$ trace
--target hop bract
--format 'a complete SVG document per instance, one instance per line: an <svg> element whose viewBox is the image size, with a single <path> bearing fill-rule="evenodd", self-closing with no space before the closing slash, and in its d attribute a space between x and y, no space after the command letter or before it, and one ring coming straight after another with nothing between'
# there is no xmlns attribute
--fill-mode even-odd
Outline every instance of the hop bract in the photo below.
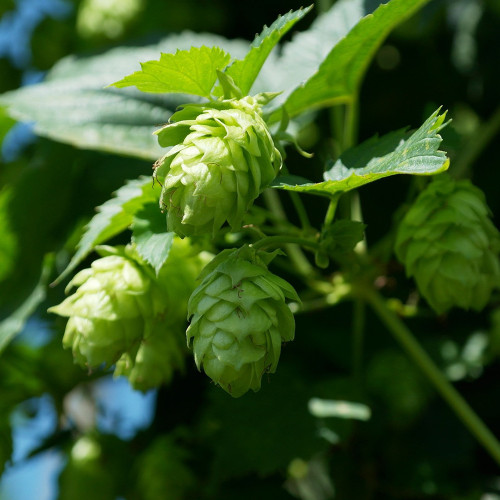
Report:
<svg viewBox="0 0 500 500"><path fill-rule="evenodd" d="M181 236L214 233L227 221L233 229L238 228L245 213L260 193L275 177L282 163L281 155L275 147L267 126L262 117L261 104L269 100L264 94L253 97L248 96L240 100L232 99L213 102L205 105L189 104L172 116L171 123L156 132L161 146L173 146L167 154L156 163L155 176L163 185L160 204L167 210L167 227Z"/></svg>
<svg viewBox="0 0 500 500"><path fill-rule="evenodd" d="M500 269L498 257L500 249L500 235L489 218L489 211L482 191L467 181L454 181L446 176L434 181L423 191L402 221L398 231L395 250L398 258L405 264L407 275L414 277L421 293L436 312L442 313L453 307L480 310L486 305L493 289L500 284Z"/></svg>
<svg viewBox="0 0 500 500"><path fill-rule="evenodd" d="M250 389L256 391L260 389L262 374L273 373L276 369L280 354L282 342L293 340L295 325L293 315L285 302L286 298L299 300L295 290L287 282L268 271L267 265L275 255L256 251L246 245L240 249L221 252L202 272L203 281L193 293L188 304L188 313L192 318L187 333L188 343L192 345L196 364L215 382L234 397L239 397Z"/></svg>

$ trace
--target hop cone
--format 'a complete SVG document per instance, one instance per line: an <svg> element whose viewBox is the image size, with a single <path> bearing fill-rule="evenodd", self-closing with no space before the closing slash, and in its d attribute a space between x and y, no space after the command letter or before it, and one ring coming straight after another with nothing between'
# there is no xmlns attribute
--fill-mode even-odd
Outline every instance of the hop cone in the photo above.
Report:
<svg viewBox="0 0 500 500"><path fill-rule="evenodd" d="M240 100L234 99L219 101L206 105L190 104L170 117L172 123L157 131L160 145L164 147L173 146L167 154L156 163L155 175L163 184L160 206L167 208L167 227L181 236L214 233L227 221L234 228L238 228L245 213L260 193L275 177L281 165L281 155L275 147L269 131L262 117L260 104L270 100L266 95L262 94L253 97L248 96Z"/></svg>
<svg viewBox="0 0 500 500"><path fill-rule="evenodd" d="M107 246L105 252L109 254L93 262L90 268L77 273L66 289L78 286L76 292L58 305L49 309L49 311L69 318L63 339L64 347L71 348L76 361L83 366L95 367L104 364L109 366L115 363L122 354L138 343L143 335L145 319L154 317L164 309L164 298L161 290L143 270L140 265L125 254Z"/></svg>
<svg viewBox="0 0 500 500"><path fill-rule="evenodd" d="M157 387L163 383L168 383L171 379L175 370L184 369L184 356L185 352L184 335L181 325L170 325L166 328L162 322L154 322L150 332L146 333L140 344L129 352L123 354L116 365L114 376L126 376L134 389L144 391Z"/></svg>
<svg viewBox="0 0 500 500"><path fill-rule="evenodd" d="M83 366L95 367L103 364L108 366L117 363L115 375L127 375L134 387L144 390L169 380L174 369L182 367L185 348L183 336L180 332L185 322L188 298L195 286L195 279L202 266L203 260L196 256L189 256L189 242L176 239L157 280L151 270L141 263L133 247L120 248L100 247L105 256L93 262L90 269L85 269L76 275L67 287L79 286L75 293L49 311L69 318L62 344L67 348L72 348L75 360Z"/></svg>
<svg viewBox="0 0 500 500"><path fill-rule="evenodd" d="M420 291L435 311L441 314L455 306L467 309L481 310L488 302L492 289L500 284L500 269L498 255L500 248L500 235L489 218L489 211L482 191L467 181L454 181L447 176L432 182L418 198L403 220L398 230L395 249L398 258L405 264L407 275L414 276Z"/></svg>
<svg viewBox="0 0 500 500"><path fill-rule="evenodd" d="M279 358L282 342L293 340L295 327L293 315L285 302L285 298L298 300L296 292L287 282L268 271L267 266L274 255L256 251L246 246L236 250L227 250L218 255L202 272L203 281L191 296L188 306L188 314L193 318L187 331L188 343L193 345L195 361L199 369L203 366L204 371L211 379L234 397L239 397L250 389L257 392L260 388L262 375L267 372L275 372Z"/></svg>

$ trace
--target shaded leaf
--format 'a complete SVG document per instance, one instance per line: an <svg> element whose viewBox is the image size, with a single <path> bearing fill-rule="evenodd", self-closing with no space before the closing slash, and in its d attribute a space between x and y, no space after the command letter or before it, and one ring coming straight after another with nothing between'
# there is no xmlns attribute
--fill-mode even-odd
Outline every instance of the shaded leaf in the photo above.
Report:
<svg viewBox="0 0 500 500"><path fill-rule="evenodd" d="M374 137L356 147L346 151L324 174L325 182L313 183L299 177L293 176L278 177L271 187L301 192L307 192L320 195L330 196L336 193L349 191L363 185L388 176L398 174L433 175L445 171L450 164L444 152L437 150L442 139L438 133L445 125L443 123L446 113L442 114L437 110L425 122L419 129L411 134L407 134L404 130L390 133L380 138Z"/></svg>
<svg viewBox="0 0 500 500"><path fill-rule="evenodd" d="M139 211L135 214L132 224L132 241L136 244L136 248L142 258L146 260L154 269L157 275L168 257L175 233L167 231L166 216L161 212L157 203L148 203Z"/></svg>
<svg viewBox="0 0 500 500"><path fill-rule="evenodd" d="M321 243L330 254L341 254L353 250L357 243L363 239L365 227L367 227L362 222L345 219L341 219L328 226L322 231L321 238Z"/></svg>
<svg viewBox="0 0 500 500"><path fill-rule="evenodd" d="M46 288L49 277L53 267L54 260L52 254L45 257L39 282L35 287L32 292L21 305L18 309L7 318L0 323L0 355L8 345L23 328L26 322L46 296Z"/></svg>
<svg viewBox="0 0 500 500"><path fill-rule="evenodd" d="M98 213L93 217L87 226L84 234L79 242L77 251L64 271L57 279L55 283L59 282L65 277L92 251L94 247L125 230L132 223L135 213L141 209L146 203L157 200L159 195L158 190L153 188L151 177L141 177L138 179L130 181L116 191L115 196L96 209Z"/></svg>
<svg viewBox="0 0 500 500"><path fill-rule="evenodd" d="M192 47L188 50L179 50L174 54L162 53L159 61L149 61L141 64L141 71L136 72L111 85L119 88L133 86L144 92L161 93L179 93L190 94L209 98L212 89L217 79L217 70L221 70L229 63L231 56L218 47L209 48L203 45L202 47Z"/></svg>

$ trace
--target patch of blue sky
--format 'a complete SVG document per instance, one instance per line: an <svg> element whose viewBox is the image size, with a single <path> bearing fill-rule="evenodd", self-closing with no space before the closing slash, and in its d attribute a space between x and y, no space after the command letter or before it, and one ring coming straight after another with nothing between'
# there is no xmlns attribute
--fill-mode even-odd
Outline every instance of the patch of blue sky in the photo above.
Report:
<svg viewBox="0 0 500 500"><path fill-rule="evenodd" d="M93 394L95 395L98 407L97 424L100 431L104 433L112 433L125 440L130 439L140 430L149 426L153 420L157 391L153 390L143 393L132 389L127 379L122 377L114 379L110 376L97 381L93 389Z"/></svg>
<svg viewBox="0 0 500 500"><path fill-rule="evenodd" d="M30 42L33 32L38 25L45 17L64 18L68 16L72 10L71 4L64 0L17 0L15 10L7 12L0 20L0 57L8 57L14 65L21 70L29 66L31 62L31 51Z"/></svg>
<svg viewBox="0 0 500 500"><path fill-rule="evenodd" d="M0 485L0 497L12 500L25 500L29 499L46 500L54 500L57 496L57 478L64 465L65 459L63 453L57 450L50 450L31 458L27 458L31 452L41 444L43 440L53 433L57 425L57 415L50 396L45 395L39 398L33 398L22 403L11 415L13 446L12 463L8 466L2 477Z"/></svg>

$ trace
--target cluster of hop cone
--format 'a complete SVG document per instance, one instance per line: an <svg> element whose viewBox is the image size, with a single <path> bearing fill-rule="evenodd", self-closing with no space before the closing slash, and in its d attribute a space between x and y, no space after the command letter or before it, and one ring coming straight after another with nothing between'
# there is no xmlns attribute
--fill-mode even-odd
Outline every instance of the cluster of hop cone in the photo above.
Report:
<svg viewBox="0 0 500 500"><path fill-rule="evenodd" d="M276 176L283 161L263 118L261 108L272 96L261 94L256 96L185 106L171 117L169 124L156 132L160 145L171 149L155 164L155 178L163 185L159 206L167 211L167 228L178 235L158 276L133 247L98 247L101 257L75 276L67 287L79 286L76 292L50 311L69 318L62 345L72 349L75 361L88 368L114 366L114 374L127 376L135 389L147 390L169 381L174 371L184 368L187 346L192 348L196 365L232 396L239 397L250 389L258 391L263 374L276 371L282 343L294 339L295 321L286 300L300 300L292 286L267 269L275 254L257 250L250 245L223 251L215 256L196 250L188 237L209 234L214 236L226 222L234 230L238 230L246 213L254 201ZM440 178L425 189L399 225L395 249L408 274L414 277L421 293L438 313L442 313L455 306L481 309L489 299L492 289L499 285L499 264L500 238L490 219L482 192L466 181L456 182L448 178ZM186 332L186 317L191 321Z"/></svg>

